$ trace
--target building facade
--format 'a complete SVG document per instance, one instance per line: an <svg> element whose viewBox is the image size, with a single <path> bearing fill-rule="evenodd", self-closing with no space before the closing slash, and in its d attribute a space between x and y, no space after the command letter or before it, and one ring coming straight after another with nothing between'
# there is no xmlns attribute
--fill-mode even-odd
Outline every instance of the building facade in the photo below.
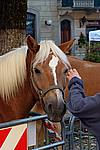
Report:
<svg viewBox="0 0 100 150"><path fill-rule="evenodd" d="M28 16L27 21L27 34L29 33L32 28L30 27L33 27L34 33L33 32L33 37L34 37L39 41L47 39L51 39L55 41L56 42L58 42L59 39L58 34L59 27L58 22L58 17L57 4L57 0L28 0L28 4L27 5L28 7L27 12L30 17L30 19ZM32 17L34 18L32 21ZM31 19L30 21L28 20Z"/></svg>
<svg viewBox="0 0 100 150"><path fill-rule="evenodd" d="M86 37L88 41L88 37L89 31L94 30L100 29L100 0L28 0L28 2L27 7L28 5L27 13L28 17L27 18L27 34L29 34L29 33L39 41L43 40L48 39L54 40L57 44L65 42L73 38L77 39L76 40L76 44L77 44L80 34L83 33Z"/></svg>

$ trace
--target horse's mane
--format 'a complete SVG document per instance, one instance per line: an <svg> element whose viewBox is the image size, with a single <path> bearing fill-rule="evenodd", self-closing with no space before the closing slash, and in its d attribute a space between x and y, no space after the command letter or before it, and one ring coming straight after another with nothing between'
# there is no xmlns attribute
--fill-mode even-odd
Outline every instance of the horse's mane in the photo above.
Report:
<svg viewBox="0 0 100 150"><path fill-rule="evenodd" d="M20 86L23 86L25 78L26 78L26 58L27 46L22 46L21 48L17 48L2 56L0 56L0 95L3 99L7 101L10 97L15 96L15 95L18 90ZM59 57L65 65L69 65L70 67L70 64L68 60L66 55L60 50L60 48L55 45L53 41L47 40L48 41L44 41L40 42L40 48L36 55L35 60L34 58L33 67L37 66L36 65L36 64L41 63L46 60L46 59L52 51L53 54L54 53L55 56Z"/></svg>
<svg viewBox="0 0 100 150"><path fill-rule="evenodd" d="M50 53L52 52L55 56L59 57L59 60L60 58L65 65L69 65L70 67L70 64L68 60L66 55L61 51L63 50L60 50L60 48L56 46L54 42L50 40L44 40L46 41L41 41L40 44L40 48L37 54L36 55L35 59L34 60L33 67L37 66L36 65L36 64L41 63L46 60Z"/></svg>
<svg viewBox="0 0 100 150"><path fill-rule="evenodd" d="M14 96L14 95L18 89L19 87L17 86L20 86L24 84L24 80L26 77L26 70L25 72L26 64L26 54L27 48L28 47L24 46L20 48L17 48L8 53L4 54L6 55L0 56L0 95L6 100L10 98L8 97Z"/></svg>

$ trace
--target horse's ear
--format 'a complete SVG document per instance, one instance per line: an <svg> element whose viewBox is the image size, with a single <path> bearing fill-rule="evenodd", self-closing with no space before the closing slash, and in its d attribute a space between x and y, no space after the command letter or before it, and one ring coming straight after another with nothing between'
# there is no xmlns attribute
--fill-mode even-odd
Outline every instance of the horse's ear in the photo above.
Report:
<svg viewBox="0 0 100 150"><path fill-rule="evenodd" d="M37 42L32 36L28 35L26 41L27 39L27 43L29 50L31 50L35 52L37 52L39 48L39 46Z"/></svg>
<svg viewBox="0 0 100 150"><path fill-rule="evenodd" d="M65 53L69 51L73 44L75 40L76 39L73 39L69 41L61 44L60 46L59 44L59 48Z"/></svg>

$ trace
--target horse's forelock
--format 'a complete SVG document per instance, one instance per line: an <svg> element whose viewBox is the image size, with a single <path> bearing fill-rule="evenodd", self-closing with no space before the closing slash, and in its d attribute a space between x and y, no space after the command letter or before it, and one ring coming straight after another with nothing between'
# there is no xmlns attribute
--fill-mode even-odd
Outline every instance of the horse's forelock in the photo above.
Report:
<svg viewBox="0 0 100 150"><path fill-rule="evenodd" d="M57 55L55 56L59 57L59 60L60 58L65 65L68 64L70 67L70 64L68 60L66 55L61 51L63 50L60 50L60 48L56 46L54 42L50 40L44 40L46 41L41 41L40 44L40 48L37 54L36 55L35 59L34 60L33 67L37 66L36 65L36 64L41 63L46 60L50 53L52 51L54 55Z"/></svg>
<svg viewBox="0 0 100 150"><path fill-rule="evenodd" d="M15 49L12 51L2 56L0 56L0 92L1 98L2 96L4 100L9 100L12 95L13 97L16 93L20 85L21 87L24 83L24 79L26 78L26 70L25 72L26 64L26 54L27 48L28 47L24 46L23 47Z"/></svg>

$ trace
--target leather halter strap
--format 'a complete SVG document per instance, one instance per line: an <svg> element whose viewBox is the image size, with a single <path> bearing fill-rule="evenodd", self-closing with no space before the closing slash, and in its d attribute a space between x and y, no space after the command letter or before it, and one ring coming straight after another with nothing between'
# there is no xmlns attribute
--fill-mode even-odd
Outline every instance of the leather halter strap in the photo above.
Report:
<svg viewBox="0 0 100 150"><path fill-rule="evenodd" d="M64 98L64 93L62 88L58 85L53 85L49 87L50 88L40 90L40 95L42 99L49 91L56 89L59 89L62 93Z"/></svg>
<svg viewBox="0 0 100 150"><path fill-rule="evenodd" d="M39 96L40 99L44 99L42 98L50 91L55 89L59 89L62 93L63 95L63 99L64 97L64 89L60 88L62 87L58 85L53 85L48 88L44 89L41 89L37 87L37 84L36 84L34 79L32 75L32 71L31 74L31 76L30 77L32 85L32 88L34 88Z"/></svg>

